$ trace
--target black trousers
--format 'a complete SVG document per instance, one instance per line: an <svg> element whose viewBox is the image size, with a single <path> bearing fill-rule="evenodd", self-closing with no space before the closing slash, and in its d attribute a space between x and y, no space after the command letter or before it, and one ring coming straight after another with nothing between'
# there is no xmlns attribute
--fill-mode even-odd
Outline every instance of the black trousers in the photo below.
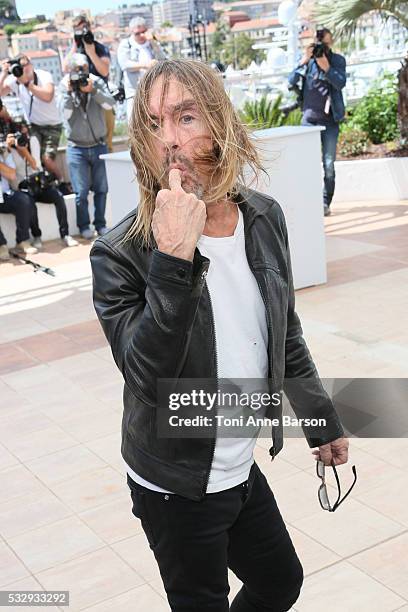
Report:
<svg viewBox="0 0 408 612"><path fill-rule="evenodd" d="M26 193L19 191L9 193L3 193L4 202L0 204L0 213L11 214L15 215L16 221L16 242L19 243L29 239L29 230L32 220L34 211L30 196ZM6 240L0 229L0 245L6 244Z"/></svg>
<svg viewBox="0 0 408 612"><path fill-rule="evenodd" d="M303 581L303 570L271 490L258 465L254 463L247 481L227 490L206 495L202 501L193 501L178 495L168 495L150 490L136 483L128 476L134 515L140 519L150 546L156 558L172 612L276 612L288 611L298 598ZM229 608L228 566L244 584Z"/></svg>
<svg viewBox="0 0 408 612"><path fill-rule="evenodd" d="M56 213L59 225L59 229L61 238L69 234L68 228L67 211L64 197L58 189L54 187L49 187L45 189L42 189L37 201L45 203L54 204L56 209ZM39 226L37 209L35 203L35 199L31 196L34 211L30 227L34 237L40 237L42 233Z"/></svg>

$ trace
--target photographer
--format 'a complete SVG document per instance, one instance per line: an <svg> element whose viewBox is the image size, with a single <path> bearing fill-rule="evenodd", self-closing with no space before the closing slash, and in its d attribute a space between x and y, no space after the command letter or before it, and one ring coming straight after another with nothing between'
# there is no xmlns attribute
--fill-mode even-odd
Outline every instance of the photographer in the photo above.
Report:
<svg viewBox="0 0 408 612"><path fill-rule="evenodd" d="M16 180L12 182L12 186L28 193L31 198L34 208L36 201L55 205L61 239L67 247L77 246L78 242L69 235L66 204L62 194L56 186L55 182L50 174L42 170L39 158L39 144L36 138L30 140L27 127L23 125L20 132L15 133L11 132L7 134L6 143L11 152L16 169ZM38 218L36 214L31 225L31 230L34 237L33 245L38 249L42 247L41 236L41 231L38 224Z"/></svg>
<svg viewBox="0 0 408 612"><path fill-rule="evenodd" d="M62 129L62 124L55 97L55 90L52 76L50 72L40 69L35 71L28 57L21 54L12 60L7 59L2 62L2 71L0 75L0 97L13 93L19 98L24 110L25 115L31 126L31 134L37 136L41 149L41 159L46 169L54 174L58 180L62 182L62 176L56 161L56 156ZM66 191L66 185L61 183L62 188Z"/></svg>
<svg viewBox="0 0 408 612"><path fill-rule="evenodd" d="M324 185L323 196L325 217L331 213L330 206L335 188L335 168L336 150L339 131L339 123L344 117L345 111L342 90L346 83L346 60L342 55L332 52L333 39L330 30L324 28L317 30L315 42L308 46L300 63L289 76L289 88L298 92L299 101L302 109L302 125L319 125L324 126L326 130L321 131L322 155L324 172Z"/></svg>
<svg viewBox="0 0 408 612"><path fill-rule="evenodd" d="M0 142L0 213L7 214L13 214L16 219L16 244L15 251L27 254L34 254L38 252L36 248L29 243L29 229L35 215L35 209L33 208L31 199L28 194L19 191L15 191L10 187L10 182L16 179L16 172L13 160L8 147L3 139ZM6 240L0 228L0 260L4 261L10 258Z"/></svg>
<svg viewBox="0 0 408 612"><path fill-rule="evenodd" d="M108 84L109 73L110 69L110 53L108 47L96 40L92 32L90 22L85 14L80 14L74 18L73 22L74 34L74 41L70 50L62 63L63 72L69 72L69 66L72 55L76 53L81 53L87 57L89 69L89 73L101 78ZM106 141L109 152L112 152L112 142L115 119L114 108L105 110L105 118L107 129Z"/></svg>
<svg viewBox="0 0 408 612"><path fill-rule="evenodd" d="M64 77L61 83L61 94L60 103L66 122L66 131L68 143L67 150L67 161L72 183L76 198L77 224L83 238L91 240L94 236L94 231L90 229L90 221L88 207L88 194L91 187L94 193L94 205L95 209L94 226L99 235L104 235L107 231L105 218L106 198L108 189L105 165L100 156L108 151L105 143L106 129L104 110L112 108L115 102L103 80L89 73L87 58L81 54L73 54L68 65L70 73Z"/></svg>
<svg viewBox="0 0 408 612"><path fill-rule="evenodd" d="M139 79L156 61L165 58L165 54L157 41L153 40L148 40L146 36L147 28L145 19L141 17L135 17L130 21L129 26L130 33L129 37L122 40L118 46L117 57L118 64L123 72L125 95L127 102L127 117L129 122L133 105L133 101Z"/></svg>

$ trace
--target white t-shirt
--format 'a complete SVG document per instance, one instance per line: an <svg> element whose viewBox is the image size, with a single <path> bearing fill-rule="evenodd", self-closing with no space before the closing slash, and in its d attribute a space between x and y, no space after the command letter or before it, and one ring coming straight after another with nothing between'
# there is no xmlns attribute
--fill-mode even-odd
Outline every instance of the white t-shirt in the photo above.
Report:
<svg viewBox="0 0 408 612"><path fill-rule="evenodd" d="M263 391L267 391L268 364L268 332L265 308L257 282L249 267L245 251L245 242L243 216L241 211L238 207L239 219L233 236L217 238L202 235L197 243L200 253L211 260L206 279L211 299L215 326L218 373L218 378L253 378L266 380ZM231 488L247 479L253 460L253 451L257 436L244 438L217 437L208 485L207 492L211 493ZM143 479L127 466L127 470L132 479L150 489L167 493L172 493ZM259 417L265 415L266 409L260 407L255 416Z"/></svg>
<svg viewBox="0 0 408 612"><path fill-rule="evenodd" d="M138 71L126 69L128 60L141 64L148 64L154 57L150 41L147 40L142 44L136 42L133 36L130 37L120 42L117 55L119 64L123 72L123 80L126 98L132 98L135 94L139 80L146 71L146 69L136 70Z"/></svg>
<svg viewBox="0 0 408 612"><path fill-rule="evenodd" d="M0 203L4 202L3 194L10 192L11 188L8 180L1 174L0 183ZM11 153L7 153L3 155L0 154L0 161L10 167L15 169L15 164Z"/></svg>
<svg viewBox="0 0 408 612"><path fill-rule="evenodd" d="M62 119L58 109L55 94L50 102L44 102L37 97L32 95L25 85L19 83L14 75L9 75L5 80L5 85L9 87L13 93L19 97L27 120L31 123L39 125L57 125L62 123ZM43 86L49 83L53 83L53 78L50 72L40 69L34 71L37 76L37 85Z"/></svg>
<svg viewBox="0 0 408 612"><path fill-rule="evenodd" d="M11 184L12 188L17 190L19 183L29 176L35 172L28 163L21 156L14 147L11 152L11 153L16 171L16 177L15 181L12 181ZM38 170L42 170L40 150L40 145L37 138L33 135L30 139L30 151L32 156L36 162Z"/></svg>

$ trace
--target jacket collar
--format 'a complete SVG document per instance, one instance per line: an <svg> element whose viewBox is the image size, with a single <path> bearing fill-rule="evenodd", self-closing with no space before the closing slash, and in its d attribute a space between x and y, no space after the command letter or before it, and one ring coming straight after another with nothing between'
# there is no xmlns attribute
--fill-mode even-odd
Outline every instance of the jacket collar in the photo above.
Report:
<svg viewBox="0 0 408 612"><path fill-rule="evenodd" d="M266 213L270 207L269 197L261 193L239 184L236 195L232 199L237 203L243 213L245 225L248 229L256 217L266 214Z"/></svg>

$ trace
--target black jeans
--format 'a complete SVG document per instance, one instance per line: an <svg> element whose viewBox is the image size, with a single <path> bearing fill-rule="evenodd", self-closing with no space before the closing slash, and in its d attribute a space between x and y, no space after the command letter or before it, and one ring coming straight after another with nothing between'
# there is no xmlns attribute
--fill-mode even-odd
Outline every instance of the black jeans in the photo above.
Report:
<svg viewBox="0 0 408 612"><path fill-rule="evenodd" d="M45 189L42 189L37 201L45 203L54 204L56 208L56 212L59 225L60 236L63 238L69 233L68 228L67 211L64 197L58 189L54 187L49 187ZM42 233L39 226L37 210L34 197L30 196L32 200L32 204L35 211L33 215L30 227L34 237L40 237Z"/></svg>
<svg viewBox="0 0 408 612"><path fill-rule="evenodd" d="M33 215L33 207L30 196L26 193L19 191L14 191L10 193L4 193L3 196L4 202L0 204L0 213L11 214L15 215L16 221L16 242L18 243L29 240L29 230ZM6 240L0 229L0 245L6 244Z"/></svg>
<svg viewBox="0 0 408 612"><path fill-rule="evenodd" d="M298 598L303 581L303 570L271 490L258 465L254 463L247 481L227 490L206 495L202 501L197 502L177 495L154 492L136 483L127 475L133 504L132 513L140 519L148 541L157 561L172 612L276 612L288 611ZM244 584L229 608L228 566Z"/></svg>

